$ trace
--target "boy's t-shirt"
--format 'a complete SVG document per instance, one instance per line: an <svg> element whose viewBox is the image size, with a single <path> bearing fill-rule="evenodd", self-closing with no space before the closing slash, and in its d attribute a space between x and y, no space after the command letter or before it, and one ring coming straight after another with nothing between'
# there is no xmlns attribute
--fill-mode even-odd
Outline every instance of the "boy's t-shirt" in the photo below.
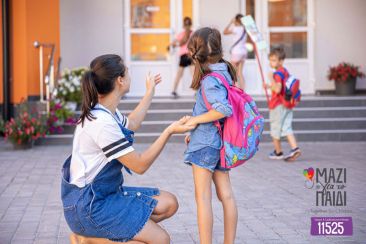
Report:
<svg viewBox="0 0 366 244"><path fill-rule="evenodd" d="M276 72L280 72L284 74L284 79L280 79L282 78L277 74L274 74L273 77L275 82L277 83L281 83L282 85L282 87L280 93L277 93L272 90L272 93L271 98L269 104L269 109L273 109L277 107L279 105L283 103L285 81L288 79L289 75L288 71L283 67L280 67L280 68L276 70Z"/></svg>

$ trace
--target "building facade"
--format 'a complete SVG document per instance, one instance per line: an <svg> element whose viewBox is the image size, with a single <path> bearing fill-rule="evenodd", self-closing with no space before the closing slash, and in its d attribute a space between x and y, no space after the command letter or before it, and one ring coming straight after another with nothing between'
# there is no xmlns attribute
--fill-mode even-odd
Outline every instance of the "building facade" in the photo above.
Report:
<svg viewBox="0 0 366 244"><path fill-rule="evenodd" d="M222 31L236 13L240 13L252 15L269 46L284 45L287 55L285 66L301 80L303 94L313 94L318 91L333 90L335 85L326 78L329 66L345 61L361 66L362 71L366 72L366 50L364 46L366 38L366 1L362 0L184 0L110 0L106 1L96 0L10 0L10 25L11 103L17 103L23 98L39 96L39 54L33 45L34 41L56 44L55 64L61 56L61 68L73 68L87 65L96 56L107 53L116 53L123 57L131 72L132 82L130 96L141 96L144 92L145 76L149 71L162 74L163 82L158 88L156 94L160 96L170 95L178 61L177 50L167 50L168 44L182 28L182 21L185 16L192 17L194 29L204 26L214 27ZM248 43L249 53L243 70L248 94L256 95L263 94L258 66ZM179 94L191 95L190 84L190 73L187 68L184 79L179 88ZM223 36L223 44L226 58L229 58L229 50L233 41L231 36ZM268 49L260 54L265 71L269 71L267 60ZM361 90L366 89L366 79L360 79L357 83L357 89ZM2 80L0 90L4 81Z"/></svg>

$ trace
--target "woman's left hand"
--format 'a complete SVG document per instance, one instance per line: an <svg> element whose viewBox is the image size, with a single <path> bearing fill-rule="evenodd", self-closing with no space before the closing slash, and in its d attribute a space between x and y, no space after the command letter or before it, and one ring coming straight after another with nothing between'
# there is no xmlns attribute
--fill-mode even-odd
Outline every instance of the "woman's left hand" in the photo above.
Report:
<svg viewBox="0 0 366 244"><path fill-rule="evenodd" d="M147 92L150 92L154 94L156 85L159 84L162 80L161 76L162 75L158 74L154 76L153 77L150 73L150 71L146 77L146 88Z"/></svg>

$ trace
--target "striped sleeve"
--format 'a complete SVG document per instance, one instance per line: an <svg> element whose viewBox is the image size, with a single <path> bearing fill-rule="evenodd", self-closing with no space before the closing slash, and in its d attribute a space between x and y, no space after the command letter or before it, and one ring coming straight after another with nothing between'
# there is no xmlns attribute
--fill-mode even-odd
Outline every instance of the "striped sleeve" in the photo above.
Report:
<svg viewBox="0 0 366 244"><path fill-rule="evenodd" d="M123 127L128 128L129 120L128 122L128 117L120 112L120 111L117 110L116 112L118 117L121 122Z"/></svg>
<svg viewBox="0 0 366 244"><path fill-rule="evenodd" d="M114 159L116 159L130 152L134 151L134 147L133 149L132 144L127 140L117 124L118 123L111 123L104 126L99 135L97 142L96 142L98 145L102 150L104 154L108 159L110 161ZM124 121L125 124L128 123L127 118L125 118Z"/></svg>

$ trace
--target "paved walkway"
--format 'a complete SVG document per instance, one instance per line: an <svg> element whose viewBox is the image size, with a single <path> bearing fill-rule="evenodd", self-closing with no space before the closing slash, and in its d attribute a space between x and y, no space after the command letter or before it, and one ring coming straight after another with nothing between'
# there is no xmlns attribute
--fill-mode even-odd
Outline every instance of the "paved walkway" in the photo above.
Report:
<svg viewBox="0 0 366 244"><path fill-rule="evenodd" d="M270 144L262 144L257 156L244 166L232 171L232 180L239 210L238 230L236 243L366 243L366 189L365 185L366 173L366 143L330 143L301 143L304 155L297 163L289 164L279 161L268 161L265 156L272 148ZM63 216L60 200L60 169L62 162L71 150L70 146L38 146L28 151L12 151L9 145L0 142L0 244L13 243L68 243L69 230ZM172 242L181 244L198 243L192 175L190 167L181 163L184 144L169 144L152 168L143 176L128 176L126 182L131 185L156 186L176 194L180 203L180 209L174 217L162 224L171 234ZM303 169L309 167L333 168L338 167L347 168L347 207L315 207L315 191L304 188ZM310 235L310 216L352 216L354 223L353 237L314 237ZM215 196L213 203L214 207L214 243L223 243L223 221L222 210ZM137 145L136 149L140 151L148 145ZM343 211L340 213L328 213L334 209ZM326 212L316 213L318 209Z"/></svg>

